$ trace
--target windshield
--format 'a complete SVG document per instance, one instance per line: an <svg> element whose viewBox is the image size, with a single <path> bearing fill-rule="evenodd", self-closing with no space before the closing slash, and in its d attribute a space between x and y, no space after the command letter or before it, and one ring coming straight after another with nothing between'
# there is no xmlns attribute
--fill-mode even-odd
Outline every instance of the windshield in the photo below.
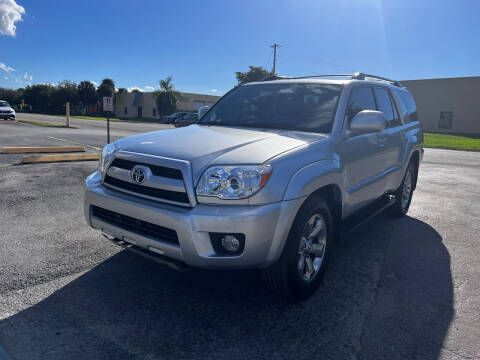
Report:
<svg viewBox="0 0 480 360"><path fill-rule="evenodd" d="M248 127L281 129L325 133L331 133L337 101L341 92L342 85L301 83L294 83L272 84L266 84L241 86L233 90L218 102L200 121L200 125L214 125Z"/></svg>
<svg viewBox="0 0 480 360"><path fill-rule="evenodd" d="M10 106L8 102L4 101L0 101L0 107L8 107Z"/></svg>

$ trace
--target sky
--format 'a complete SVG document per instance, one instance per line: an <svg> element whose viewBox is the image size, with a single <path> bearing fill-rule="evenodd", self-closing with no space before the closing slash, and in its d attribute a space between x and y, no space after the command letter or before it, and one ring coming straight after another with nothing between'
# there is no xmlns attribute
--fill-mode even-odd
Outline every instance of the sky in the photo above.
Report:
<svg viewBox="0 0 480 360"><path fill-rule="evenodd" d="M65 80L78 82L86 79L98 84L106 77L112 78L117 86L148 91L158 88L158 80L172 75L174 86L180 91L222 95L236 84L235 71L248 71L248 65L262 66L271 69L273 58L271 44L281 44L277 51L277 74L289 76L339 73L366 72L399 80L480 75L480 28L479 24L480 1L472 0L191 0L164 1L160 0L0 0L0 87L16 88L36 83L55 83Z"/></svg>

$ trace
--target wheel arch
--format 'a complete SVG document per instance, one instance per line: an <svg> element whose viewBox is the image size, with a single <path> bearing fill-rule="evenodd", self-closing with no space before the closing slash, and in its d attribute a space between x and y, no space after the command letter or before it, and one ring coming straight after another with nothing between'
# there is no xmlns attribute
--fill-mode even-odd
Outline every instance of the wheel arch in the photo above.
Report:
<svg viewBox="0 0 480 360"><path fill-rule="evenodd" d="M417 150L413 151L410 157L410 159L408 165L411 161L414 164L415 168L415 175L413 187L414 191L416 188L416 187L418 176L420 161L420 150Z"/></svg>
<svg viewBox="0 0 480 360"><path fill-rule="evenodd" d="M344 194L343 177L339 161L335 160L323 160L308 165L296 172L291 179L284 195L284 200L299 198L305 198L295 217L307 201L313 197L321 197L326 201L330 208L334 221L335 228L339 230L339 225L342 220L344 206L346 199L346 195Z"/></svg>

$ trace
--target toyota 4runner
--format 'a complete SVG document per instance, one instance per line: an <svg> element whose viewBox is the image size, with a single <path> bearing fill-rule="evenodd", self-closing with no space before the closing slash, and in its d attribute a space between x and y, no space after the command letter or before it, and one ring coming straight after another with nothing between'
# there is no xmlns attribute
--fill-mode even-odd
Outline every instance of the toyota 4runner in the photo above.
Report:
<svg viewBox="0 0 480 360"><path fill-rule="evenodd" d="M419 164L423 156L423 132L417 117L415 104L408 90L395 81L371 75L357 73L351 76L340 78L317 76L302 78L272 78L234 88L224 96L195 124L187 127L140 134L118 140L103 149L98 170L86 178L85 216L90 226L99 230L109 239L125 248L180 270L196 267L215 269L259 268L267 285L274 290L292 299L303 299L311 295L318 286L339 233L353 224L352 220L366 218L385 209L394 217L407 214L416 184Z"/></svg>

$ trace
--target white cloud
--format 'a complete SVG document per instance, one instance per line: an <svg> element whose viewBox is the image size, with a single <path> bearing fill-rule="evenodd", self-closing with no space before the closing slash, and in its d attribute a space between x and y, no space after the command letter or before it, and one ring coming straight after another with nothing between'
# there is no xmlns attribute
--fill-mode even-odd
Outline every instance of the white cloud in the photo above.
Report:
<svg viewBox="0 0 480 360"><path fill-rule="evenodd" d="M25 72L24 77L24 79L27 79L28 78L28 74L29 73Z"/></svg>
<svg viewBox="0 0 480 360"><path fill-rule="evenodd" d="M9 66L8 66L4 63L0 62L0 69L3 70L8 73L8 72L15 71L15 69Z"/></svg>
<svg viewBox="0 0 480 360"><path fill-rule="evenodd" d="M128 92L133 92L131 91L137 90L141 92L142 92L144 91L140 88L136 86L132 87L129 87L127 88Z"/></svg>
<svg viewBox="0 0 480 360"><path fill-rule="evenodd" d="M96 88L98 84L98 83L94 81L90 81Z"/></svg>
<svg viewBox="0 0 480 360"><path fill-rule="evenodd" d="M9 79L6 75L4 78L4 80L8 80Z"/></svg>
<svg viewBox="0 0 480 360"><path fill-rule="evenodd" d="M155 87L151 86L145 86L145 90L150 91L156 90L155 89Z"/></svg>
<svg viewBox="0 0 480 360"><path fill-rule="evenodd" d="M217 89L212 89L211 92L217 92Z"/></svg>
<svg viewBox="0 0 480 360"><path fill-rule="evenodd" d="M29 80L32 81L33 79L33 75L30 75Z"/></svg>
<svg viewBox="0 0 480 360"><path fill-rule="evenodd" d="M15 0L0 0L0 34L15 36L16 31L16 27L15 23L22 20L22 16L25 12L25 9L21 6L17 4Z"/></svg>

